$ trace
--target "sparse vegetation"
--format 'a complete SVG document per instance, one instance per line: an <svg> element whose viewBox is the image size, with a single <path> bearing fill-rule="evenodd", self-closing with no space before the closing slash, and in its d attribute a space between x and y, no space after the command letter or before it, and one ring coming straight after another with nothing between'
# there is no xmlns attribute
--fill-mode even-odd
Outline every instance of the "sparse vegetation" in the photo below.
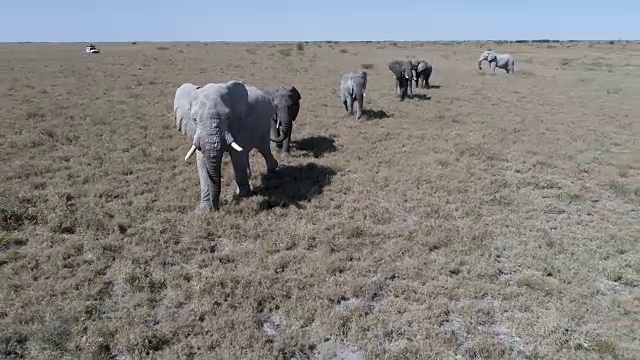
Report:
<svg viewBox="0 0 640 360"><path fill-rule="evenodd" d="M353 346L367 359L428 358L635 359L640 351L640 252L638 245L640 185L640 129L637 125L640 67L640 45L612 46L603 41L567 47L550 42L501 45L516 56L516 76L477 70L477 58L488 42L406 43L329 43L337 49L348 49L349 56L316 45L250 44L108 44L100 58L78 55L78 44L8 44L0 54L7 85L0 87L0 163L0 358L80 359L306 359ZM223 81L247 77L260 88L282 82L294 84L304 97L292 140L292 158L277 157L283 167L266 176L263 159L254 151L250 155L255 196L223 204L219 212L203 215L193 213L200 196L196 162L183 160L191 142L176 130L172 111L174 91L183 82ZM433 62L432 90L414 89L416 98L398 102L387 61L407 55ZM360 67L369 70L364 122L348 119L334 91L340 72ZM224 156L222 200L235 191L230 160Z"/></svg>
<svg viewBox="0 0 640 360"><path fill-rule="evenodd" d="M293 51L289 48L285 48L287 49L278 49L277 52L281 55L285 57L287 57L291 56L292 52Z"/></svg>

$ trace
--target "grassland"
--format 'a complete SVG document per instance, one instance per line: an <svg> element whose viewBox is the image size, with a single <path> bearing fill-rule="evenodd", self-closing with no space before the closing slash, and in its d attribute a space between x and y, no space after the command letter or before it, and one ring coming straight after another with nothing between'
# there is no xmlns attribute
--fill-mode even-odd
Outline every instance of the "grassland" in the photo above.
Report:
<svg viewBox="0 0 640 360"><path fill-rule="evenodd" d="M84 55L84 44L0 44L0 109L0 357L35 359L307 359L341 346L368 359L639 359L640 336L640 44L394 44L390 43L220 44L97 44L103 54ZM220 212L203 215L192 212L200 199L196 162L182 160L191 143L175 129L172 106L175 89L184 82L218 82L241 78L263 88L283 81L297 86L304 99L293 133L292 158L277 157L282 167L274 176L264 177L265 164L256 152L251 157L256 196L222 205ZM394 95L394 81L386 65L392 58L423 58L433 63L432 90L415 90L417 97L400 103ZM346 117L338 96L340 72L366 67L369 79L363 122ZM486 46L516 56L516 76L477 70L476 59ZM223 166L223 199L234 191L233 173L227 157Z"/></svg>

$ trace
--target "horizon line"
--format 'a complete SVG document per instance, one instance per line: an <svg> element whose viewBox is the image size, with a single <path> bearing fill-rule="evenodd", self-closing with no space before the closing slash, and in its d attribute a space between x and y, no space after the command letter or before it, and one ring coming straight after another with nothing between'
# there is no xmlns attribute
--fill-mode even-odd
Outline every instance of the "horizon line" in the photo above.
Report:
<svg viewBox="0 0 640 360"><path fill-rule="evenodd" d="M571 39L565 40L545 38L533 38L531 39L520 39L512 40L496 39L434 40L395 40L391 39L381 40L283 40L132 40L116 40L94 41L81 40L67 41L0 41L3 44L54 44L59 43L63 44L82 43L176 43L299 43L374 43L383 43L387 42L404 43L439 43L462 42L507 42L511 43L518 42L522 43L527 42L531 43L542 42L540 43L552 42L556 43L561 42L640 42L640 39L609 39L605 38L599 39Z"/></svg>

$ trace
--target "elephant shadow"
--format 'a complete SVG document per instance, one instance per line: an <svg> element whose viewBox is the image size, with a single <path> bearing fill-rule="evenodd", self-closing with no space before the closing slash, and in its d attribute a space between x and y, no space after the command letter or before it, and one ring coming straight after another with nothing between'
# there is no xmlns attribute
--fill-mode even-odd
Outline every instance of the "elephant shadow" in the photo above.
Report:
<svg viewBox="0 0 640 360"><path fill-rule="evenodd" d="M416 100L423 101L432 99L430 98L432 97L426 94L415 94L414 92L411 99Z"/></svg>
<svg viewBox="0 0 640 360"><path fill-rule="evenodd" d="M362 113L365 118L370 119L378 119L376 120L384 119L392 117L393 116L387 113L387 112L383 110L379 110L363 109Z"/></svg>
<svg viewBox="0 0 640 360"><path fill-rule="evenodd" d="M335 145L335 140L331 138L324 136L313 136L301 139L292 141L292 147L297 150L312 156L316 158L322 157L325 153L335 152L337 149Z"/></svg>
<svg viewBox="0 0 640 360"><path fill-rule="evenodd" d="M440 85L430 85L428 89L440 89L443 87Z"/></svg>
<svg viewBox="0 0 640 360"><path fill-rule="evenodd" d="M322 193L324 188L331 183L332 178L336 175L336 171L332 168L312 163L308 163L303 165L283 165L277 169L274 173L267 173L262 175L261 180L261 185L254 190L256 194L267 198L262 200L258 204L259 210L269 210L278 207L285 208L291 206L298 208L305 208L301 203L309 201L314 197Z"/></svg>

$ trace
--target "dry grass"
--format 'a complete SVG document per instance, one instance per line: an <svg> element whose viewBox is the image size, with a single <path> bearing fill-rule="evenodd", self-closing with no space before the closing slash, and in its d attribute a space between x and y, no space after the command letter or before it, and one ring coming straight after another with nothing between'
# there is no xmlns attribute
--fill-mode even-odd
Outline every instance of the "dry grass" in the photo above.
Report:
<svg viewBox="0 0 640 360"><path fill-rule="evenodd" d="M11 358L210 359L306 358L331 348L353 346L368 359L539 358L588 359L633 359L640 351L640 132L638 102L640 94L640 46L635 44L558 46L493 44L494 50L516 55L516 76L478 72L475 60L485 44L261 44L97 44L103 54L86 56L82 45L0 45L2 73L0 147L2 164L0 195L0 356ZM255 152L251 156L257 196L221 206L221 211L204 216L192 213L200 196L195 162L182 160L191 143L176 130L171 108L175 89L184 82L218 82L241 78L263 87L284 81L296 85L304 98L293 136L292 159L280 159L283 167L273 176L263 179L264 163ZM398 103L387 61L407 57L420 57L434 63L433 91L417 90L418 98ZM370 63L365 122L346 117L337 94L340 73L358 68ZM234 190L231 166L225 158L223 197Z"/></svg>

